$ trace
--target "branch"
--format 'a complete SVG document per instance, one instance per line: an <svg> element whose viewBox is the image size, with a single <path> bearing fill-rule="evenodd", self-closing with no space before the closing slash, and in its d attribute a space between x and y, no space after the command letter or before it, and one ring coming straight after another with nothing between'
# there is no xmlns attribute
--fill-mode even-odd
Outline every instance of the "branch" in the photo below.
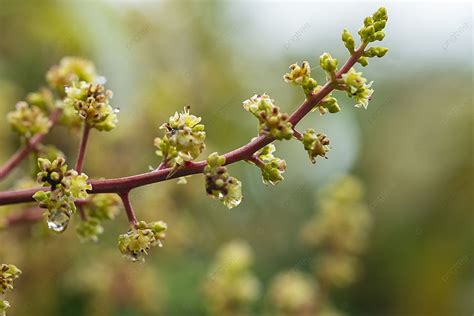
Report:
<svg viewBox="0 0 474 316"><path fill-rule="evenodd" d="M90 125L88 125L86 121L84 124L82 137L81 140L78 152L77 161L75 166L75 170L80 174L82 172L83 164L84 166L84 161L85 153L89 136L90 132Z"/></svg>
<svg viewBox="0 0 474 316"><path fill-rule="evenodd" d="M44 138L48 134L38 134L32 137L25 145L25 146L17 150L4 165L0 167L0 180L5 177L27 157L29 153L35 150L37 146ZM55 108L51 113L49 119L52 124L50 130L57 122L60 116L61 110L60 108Z"/></svg>
<svg viewBox="0 0 474 316"><path fill-rule="evenodd" d="M145 173L121 178L92 180L89 182L92 186L92 190L89 191L90 194L105 193L116 193L127 192L137 187L168 180L184 176L202 173L207 163L206 159L185 166L178 170L171 168L160 169ZM289 120L294 127L324 98L335 89L336 83L332 81L328 81L317 93L309 95L303 104L302 104L290 115ZM260 136L245 145L225 154L225 166L243 160L249 160L254 153L275 140L273 137ZM48 190L45 188L35 188L23 190L0 192L0 205L29 202L33 201L32 195L39 190ZM362 44L351 56L336 74L336 78L340 78L344 73L348 72L362 55L366 45Z"/></svg>
<svg viewBox="0 0 474 316"><path fill-rule="evenodd" d="M125 208L128 220L131 226L135 227L138 225L138 221L136 217L135 213L130 201L129 196L129 191L125 191L127 192L119 192L118 194L122 200L124 207Z"/></svg>

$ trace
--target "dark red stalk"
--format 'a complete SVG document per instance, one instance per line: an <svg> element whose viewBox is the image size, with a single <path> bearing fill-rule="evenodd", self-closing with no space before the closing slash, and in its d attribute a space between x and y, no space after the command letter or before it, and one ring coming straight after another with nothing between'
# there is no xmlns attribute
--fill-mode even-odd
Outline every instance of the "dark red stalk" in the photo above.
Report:
<svg viewBox="0 0 474 316"><path fill-rule="evenodd" d="M4 165L0 167L0 180L4 178L28 156L28 154L36 149L37 145L41 143L41 142L47 134L37 134L30 139L24 146L16 151ZM61 111L60 107L52 111L49 118L52 124L50 129L56 124L59 118Z"/></svg>

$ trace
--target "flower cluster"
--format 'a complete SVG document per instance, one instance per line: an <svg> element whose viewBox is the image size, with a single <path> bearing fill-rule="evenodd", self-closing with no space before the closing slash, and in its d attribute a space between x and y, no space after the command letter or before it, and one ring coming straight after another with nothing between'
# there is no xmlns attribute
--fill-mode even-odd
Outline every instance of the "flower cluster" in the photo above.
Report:
<svg viewBox="0 0 474 316"><path fill-rule="evenodd" d="M314 94L321 90L322 86L317 84L317 81L310 77L310 68L309 63L305 61L300 68L297 64L292 64L290 67L290 73L285 74L283 77L286 82L296 85L301 85L304 91L307 96ZM326 73L327 80L336 80L336 71L338 62L327 53L320 56L320 66ZM313 109L319 109L321 115L328 113L326 112L335 113L341 111L336 98L332 97L330 93L320 101Z"/></svg>
<svg viewBox="0 0 474 316"><path fill-rule="evenodd" d="M157 155L163 157L163 162L168 166L174 167L183 165L185 162L194 160L200 155L205 148L205 144L204 142L206 137L205 126L199 122L201 122L201 118L190 114L189 108L185 108L183 112L179 113L177 112L169 118L169 122L164 124L159 128L165 130L165 135L161 138L159 137L155 138L154 143L158 149L156 152Z"/></svg>
<svg viewBox="0 0 474 316"><path fill-rule="evenodd" d="M87 217L87 218L81 221L76 227L76 232L81 242L90 242L88 241L96 242L98 241L98 237L105 231L99 219L91 217Z"/></svg>
<svg viewBox="0 0 474 316"><path fill-rule="evenodd" d="M332 97L331 93L325 97L318 103L317 107L319 110L321 115L323 115L327 113L327 112L332 113L336 113L340 111L341 111L341 109L336 98Z"/></svg>
<svg viewBox="0 0 474 316"><path fill-rule="evenodd" d="M167 224L162 221L147 223L144 221L140 221L125 234L121 234L119 237L118 244L119 249L124 256L132 261L144 261L149 249L154 246L162 247L162 243L166 236Z"/></svg>
<svg viewBox="0 0 474 316"><path fill-rule="evenodd" d="M329 146L330 142L326 135L320 133L316 134L316 132L312 129L307 129L303 134L301 141L304 145L304 149L308 152L309 157L312 163L316 163L316 157L319 156L326 158L326 153L330 150Z"/></svg>
<svg viewBox="0 0 474 316"><path fill-rule="evenodd" d="M259 162L258 166L260 167L262 174L262 180L264 184L268 184L275 185L284 179L282 175L286 168L286 164L285 160L276 157L272 154L276 151L275 146L276 145L270 144L261 149L255 153L255 157L257 158Z"/></svg>
<svg viewBox="0 0 474 316"><path fill-rule="evenodd" d="M225 156L220 156L215 151L207 158L207 165L204 170L206 191L208 195L221 201L226 207L230 209L239 205L242 201L241 182L237 179L229 175L226 167L222 166L225 164Z"/></svg>
<svg viewBox="0 0 474 316"><path fill-rule="evenodd" d="M59 64L54 66L47 72L46 77L48 83L61 97L65 96L65 87L78 83L82 81L89 83L103 81L103 79L97 75L95 66L92 62L86 59L75 57L64 57Z"/></svg>
<svg viewBox="0 0 474 316"><path fill-rule="evenodd" d="M317 85L317 81L310 76L311 70L309 63L305 60L300 67L297 63L290 65L290 72L284 75L283 78L285 82L290 83L296 85L300 85L303 89L306 95L312 94Z"/></svg>
<svg viewBox="0 0 474 316"><path fill-rule="evenodd" d="M81 242L86 242L90 241L97 242L99 236L103 233L104 229L101 223L105 220L112 220L118 215L120 207L120 198L115 194L96 194L98 195L93 195L87 200L85 204L81 206L84 213L85 219L78 223L76 227L76 232Z"/></svg>
<svg viewBox="0 0 474 316"><path fill-rule="evenodd" d="M325 249L330 246L331 251L320 256L317 267L318 278L325 284L337 287L345 286L354 281L357 275L357 256L363 252L367 243L372 220L367 207L362 201L363 193L363 187L357 179L350 177L344 177L321 191L319 196L320 204L320 210L305 227L303 231L304 240L309 244L319 249Z"/></svg>
<svg viewBox="0 0 474 316"><path fill-rule="evenodd" d="M386 35L383 31L386 25L388 18L386 10L384 7L381 7L371 16L366 17L364 20L364 26L361 27L358 32L363 43L367 43L375 41L382 41Z"/></svg>
<svg viewBox="0 0 474 316"><path fill-rule="evenodd" d="M60 157L52 162L47 159L41 158L38 159L38 166L40 170L38 174L38 182L44 186L50 187L51 191L38 191L32 197L39 202L40 207L47 209L46 215L49 228L56 232L63 232L68 226L70 218L76 211L75 200L80 199L85 199L88 195L86 191L92 189L91 185L87 183L87 177L84 173L79 174L74 170L68 170L64 158Z"/></svg>
<svg viewBox="0 0 474 316"><path fill-rule="evenodd" d="M65 99L65 106L69 106L74 108L79 116L91 127L93 127L100 131L109 131L116 127L118 110L113 108L109 103L109 99L112 98L112 92L109 90L105 90L104 86L100 84L89 83L82 81L65 88L67 97Z"/></svg>
<svg viewBox="0 0 474 316"><path fill-rule="evenodd" d="M207 305L211 315L227 316L244 315L248 315L250 306L260 297L260 285L258 280L250 270L253 263L253 254L251 249L248 244L242 241L232 241L222 247L218 252L203 286L204 293L208 303Z"/></svg>
<svg viewBox="0 0 474 316"><path fill-rule="evenodd" d="M1 264L0 267L0 294L4 294L8 291L9 291L13 290L13 284L14 280L18 278L20 276L21 272L15 265L9 264Z"/></svg>
<svg viewBox="0 0 474 316"><path fill-rule="evenodd" d="M261 95L255 95L243 102L243 107L259 119L259 134L268 136L272 136L279 140L285 139L290 140L293 134L292 125L288 120L290 115L280 112L280 108L273 104L273 100L266 94Z"/></svg>
<svg viewBox="0 0 474 316"><path fill-rule="evenodd" d="M279 316L310 315L309 311L315 313L318 304L317 299L317 293L315 285L310 281L312 277L297 271L289 271L278 274L271 283L269 291L269 297L276 315Z"/></svg>
<svg viewBox="0 0 474 316"><path fill-rule="evenodd" d="M342 33L341 38L345 46L351 54L351 55L354 53L355 49L355 43L354 39L352 35L349 31L348 29L344 29Z"/></svg>
<svg viewBox="0 0 474 316"><path fill-rule="evenodd" d="M22 137L28 139L32 137L37 134L46 134L51 126L51 122L42 110L38 107L34 105L30 105L23 101L17 103L15 111L9 112L7 115L7 120L10 124L13 130L17 133Z"/></svg>
<svg viewBox="0 0 474 316"><path fill-rule="evenodd" d="M0 264L0 294L4 295L7 292L13 290L13 284L14 280L18 278L22 272L15 265L9 264ZM0 313L4 314L6 309L10 307L10 303L6 300L0 299Z"/></svg>
<svg viewBox="0 0 474 316"><path fill-rule="evenodd" d="M320 56L320 65L322 69L326 72L326 76L328 80L335 80L336 76L335 71L336 73L338 63L337 59L333 58L329 53L324 53L324 54Z"/></svg>
<svg viewBox="0 0 474 316"><path fill-rule="evenodd" d="M388 18L386 10L384 7L381 7L371 16L364 18L364 26L359 29L359 34L362 42L366 45L371 42L378 41L382 41L385 36L384 30ZM387 48L383 47L374 47L365 51L358 61L362 66L368 66L368 58L374 57L376 56L380 58L384 56L388 50ZM346 39L345 44L351 41L352 36L345 35L343 34L343 42L345 37Z"/></svg>
<svg viewBox="0 0 474 316"><path fill-rule="evenodd" d="M361 72L356 72L352 67L347 73L342 75L342 79L348 96L354 98L356 102L356 107L364 107L364 109L367 109L369 100L370 100L373 93L373 89L370 89L373 82L367 83L367 79L363 77Z"/></svg>
<svg viewBox="0 0 474 316"><path fill-rule="evenodd" d="M53 94L49 89L45 88L42 88L38 90L39 91L29 93L26 98L27 103L31 105L36 106L42 110L46 112L50 112L55 106L55 102Z"/></svg>

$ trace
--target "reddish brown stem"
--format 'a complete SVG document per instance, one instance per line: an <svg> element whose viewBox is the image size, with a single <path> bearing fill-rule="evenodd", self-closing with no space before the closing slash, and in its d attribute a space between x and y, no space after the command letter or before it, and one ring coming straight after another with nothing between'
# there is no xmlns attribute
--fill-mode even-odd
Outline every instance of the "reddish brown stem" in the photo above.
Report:
<svg viewBox="0 0 474 316"><path fill-rule="evenodd" d="M126 192L119 192L118 194L122 200L128 219L129 222L131 226L135 227L138 225L138 221L136 217L135 213L130 201L129 196L129 191L124 191Z"/></svg>
<svg viewBox="0 0 474 316"><path fill-rule="evenodd" d="M167 160L165 160L160 163L160 165L154 170L162 170L167 168Z"/></svg>
<svg viewBox="0 0 474 316"><path fill-rule="evenodd" d="M78 209L80 216L80 217L82 221L86 221L87 220L87 216L85 211L83 207L83 204L80 204L76 203L76 208Z"/></svg>
<svg viewBox="0 0 474 316"><path fill-rule="evenodd" d="M81 140L78 152L76 165L75 166L75 170L79 173L81 173L83 168L86 149L89 136L90 132L90 127L91 126L86 123L85 122L83 129L83 131Z"/></svg>
<svg viewBox="0 0 474 316"><path fill-rule="evenodd" d="M10 172L18 166L28 155L32 151L36 150L37 145L41 143L41 142L47 134L37 134L30 139L24 146L16 151L4 165L0 167L0 180L7 176ZM59 118L61 112L61 108L55 108L50 115L49 119L52 123L50 129L56 124Z"/></svg>
<svg viewBox="0 0 474 316"><path fill-rule="evenodd" d="M156 170L146 173L121 178L93 180L89 182L92 186L91 194L102 193L116 193L127 192L134 188L146 185L193 174L202 173L207 163L205 159L204 161L195 162L177 170L170 168ZM300 105L290 116L289 121L295 126L325 97L333 90L337 83L330 81L325 84L317 93L309 95L303 104ZM245 145L225 154L225 166L240 161L247 160L258 150L275 140L273 137L260 136ZM48 190L44 188L33 188L24 190L0 192L0 205L20 203L33 201L32 195L39 190ZM363 43L351 56L336 74L338 78L348 71L355 64L362 54L365 48Z"/></svg>
<svg viewBox="0 0 474 316"><path fill-rule="evenodd" d="M27 224L38 221L38 220L42 219L43 215L43 213L41 209L30 207L21 212L10 215L6 218L6 223L7 227L18 226L18 225Z"/></svg>
<svg viewBox="0 0 474 316"><path fill-rule="evenodd" d="M247 160L253 163L257 166L262 169L263 167L264 169L265 165L263 161L259 159L256 155L253 155Z"/></svg>
<svg viewBox="0 0 474 316"><path fill-rule="evenodd" d="M303 137L302 133L295 129L293 129L293 135L296 139L301 140Z"/></svg>

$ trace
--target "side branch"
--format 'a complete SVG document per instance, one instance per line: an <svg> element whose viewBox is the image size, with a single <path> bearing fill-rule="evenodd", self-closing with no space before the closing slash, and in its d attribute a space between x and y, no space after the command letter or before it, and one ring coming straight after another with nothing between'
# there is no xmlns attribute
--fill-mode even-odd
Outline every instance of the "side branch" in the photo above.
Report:
<svg viewBox="0 0 474 316"><path fill-rule="evenodd" d="M118 194L122 200L124 207L125 208L128 220L131 226L135 227L138 225L138 221L135 213L129 198L129 191L125 191L127 192L122 192L118 193Z"/></svg>
<svg viewBox="0 0 474 316"><path fill-rule="evenodd" d="M44 138L48 134L38 134L33 137L21 148L16 151L4 165L0 167L0 180L4 178L27 157L29 153L35 150L37 146ZM61 110L60 108L56 108L56 109L52 111L49 118L52 123L51 128L56 124L60 116Z"/></svg>
<svg viewBox="0 0 474 316"><path fill-rule="evenodd" d="M76 165L75 166L75 170L79 173L81 173L83 168L86 149L89 136L91 127L85 122L84 124L82 136L78 152Z"/></svg>
<svg viewBox="0 0 474 316"><path fill-rule="evenodd" d="M91 194L102 193L116 193L127 192L134 188L154 183L168 180L184 176L202 173L208 162L205 160L186 165L184 168L176 170L172 168L167 168L155 170L150 172L126 177L111 179L92 180L89 182L92 186ZM333 90L335 89L336 83L332 81L328 81L317 93L309 95L303 104L300 105L290 116L289 121L294 127L324 98ZM240 161L250 159L253 154L257 151L275 140L273 137L260 136L245 145L225 154L225 166ZM0 205L29 202L33 201L32 195L39 190L48 190L39 187L30 189L14 191L0 192ZM362 55L366 44L362 44L351 56L336 74L336 78L340 78L345 73L349 71Z"/></svg>

